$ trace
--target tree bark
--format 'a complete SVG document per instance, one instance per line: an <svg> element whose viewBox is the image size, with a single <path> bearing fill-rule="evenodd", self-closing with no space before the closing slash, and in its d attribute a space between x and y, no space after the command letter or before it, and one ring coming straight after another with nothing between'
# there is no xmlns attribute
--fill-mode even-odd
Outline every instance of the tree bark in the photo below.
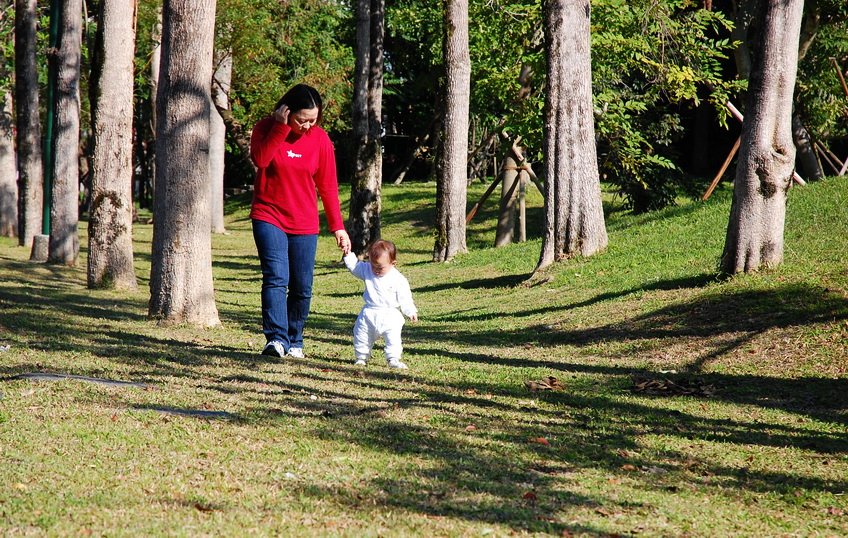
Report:
<svg viewBox="0 0 848 538"><path fill-rule="evenodd" d="M805 177L809 180L821 180L824 176L824 172L819 161L816 157L811 138L808 131L803 124L799 114L793 112L792 119L792 130L793 138L797 151L798 162Z"/></svg>
<svg viewBox="0 0 848 538"><path fill-rule="evenodd" d="M503 179L501 187L501 193L499 209L499 216L496 229L495 247L500 247L512 243L515 229L515 214L519 173L518 167L518 163L512 155L509 154L505 156L502 172Z"/></svg>
<svg viewBox="0 0 848 538"><path fill-rule="evenodd" d="M437 183L436 216L437 233L434 248L433 261L450 261L456 254L467 252L465 215L467 196L467 168L471 70L468 35L468 0L446 0L444 50L446 68L445 113L443 128L443 145Z"/></svg>
<svg viewBox="0 0 848 538"><path fill-rule="evenodd" d="M19 199L18 214L19 245L28 247L32 246L34 236L42 233L43 177L42 151L41 144L42 137L39 116L39 90L36 57L36 0L16 0L15 15L15 61L16 75L15 94L18 164L18 185Z"/></svg>
<svg viewBox="0 0 848 538"><path fill-rule="evenodd" d="M730 216L720 270L728 274L757 271L761 266L771 267L780 264L783 257L786 198L792 179L795 157L791 128L792 101L796 75L799 38L804 0L787 0L780 2L760 1L761 35L755 52L748 92L748 98Z"/></svg>
<svg viewBox="0 0 848 538"><path fill-rule="evenodd" d="M212 101L212 107L210 113L210 179L211 229L213 233L225 233L224 214L224 189L226 128L223 118L217 110L229 108L229 101L228 97L232 73L232 56L230 51L223 51L216 59L211 91Z"/></svg>
<svg viewBox="0 0 848 538"><path fill-rule="evenodd" d="M215 305L211 261L211 227L209 193L209 123L215 7L215 0L165 0L163 14L162 60L157 99L156 162L153 245L150 284L151 295L149 309L150 317L165 323L187 323L206 326L219 324L218 313Z"/></svg>
<svg viewBox="0 0 848 538"><path fill-rule="evenodd" d="M92 101L93 153L91 175L91 200L89 212L89 230L87 280L89 288L106 287L120 289L137 289L137 283L133 263L132 225L133 135L133 72L136 0L107 0L100 4L95 62L92 82L95 88Z"/></svg>
<svg viewBox="0 0 848 538"><path fill-rule="evenodd" d="M545 216L542 249L537 270L543 269L554 262L572 255L590 256L606 248L608 240L604 222L594 134L591 75L590 42L590 8L588 0L547 0L545 7L546 50L548 65L544 133L545 203Z"/></svg>
<svg viewBox="0 0 848 538"><path fill-rule="evenodd" d="M55 99L54 149L50 237L47 262L75 266L79 253L79 237L78 230L79 212L80 92L79 88L82 34L82 0L63 0L62 5L61 20L56 63L57 81Z"/></svg>
<svg viewBox="0 0 848 538"><path fill-rule="evenodd" d="M7 237L17 237L18 225L18 188L16 178L16 158L14 145L13 124L13 100L11 92L7 90L2 93L2 101L0 101L0 235Z"/></svg>
<svg viewBox="0 0 848 538"><path fill-rule="evenodd" d="M355 156L348 225L353 251L361 255L372 242L380 238L381 226L382 149L381 144L382 122L383 58L384 19L384 0L357 0L357 49L355 71L355 85L353 109Z"/></svg>

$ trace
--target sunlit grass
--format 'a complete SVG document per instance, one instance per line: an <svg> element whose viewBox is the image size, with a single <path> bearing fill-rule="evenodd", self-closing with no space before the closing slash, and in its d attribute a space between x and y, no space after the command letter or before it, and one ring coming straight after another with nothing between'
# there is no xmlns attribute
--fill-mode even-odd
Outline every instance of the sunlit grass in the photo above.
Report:
<svg viewBox="0 0 848 538"><path fill-rule="evenodd" d="M0 345L10 347L0 354L0 535L225 535L458 536L546 534L584 536L838 536L848 534L848 296L846 179L831 179L791 191L787 220L785 263L774 270L722 280L715 278L729 211L729 190L720 190L707 203L682 201L678 207L646 215L628 215L614 197L606 200L610 248L594 258L568 260L531 279L540 250L541 195L528 190L529 242L493 249L497 201L490 199L468 228L469 252L446 264L431 264L434 185L413 183L384 188L384 235L399 246L399 266L411 283L422 321L404 327L406 373L387 370L379 350L367 370L353 368L350 332L361 303L361 283L346 273L330 236L320 237L312 315L307 328L306 360L271 361L257 354L263 343L259 315L260 277L244 201L228 204L228 235L213 236L216 301L222 324L219 328L159 327L146 319L152 228L142 223L135 228L138 293L85 289L84 254L79 268L34 265L12 239L0 239ZM710 393L661 396L634 391L634 377L710 387ZM134 382L143 386L93 384L79 379L48 381L13 377L37 371ZM556 390L531 392L525 382L546 380L556 376ZM486 187L476 182L469 191L470 206Z"/></svg>

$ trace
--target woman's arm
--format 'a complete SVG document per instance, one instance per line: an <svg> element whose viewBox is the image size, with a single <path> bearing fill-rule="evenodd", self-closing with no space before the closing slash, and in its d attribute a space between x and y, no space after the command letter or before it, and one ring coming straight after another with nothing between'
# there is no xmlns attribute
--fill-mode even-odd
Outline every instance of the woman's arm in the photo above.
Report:
<svg viewBox="0 0 848 538"><path fill-rule="evenodd" d="M277 151L280 144L285 141L291 129L287 124L277 121L272 115L259 121L254 128L251 137L251 157L258 168L266 168L270 163Z"/></svg>

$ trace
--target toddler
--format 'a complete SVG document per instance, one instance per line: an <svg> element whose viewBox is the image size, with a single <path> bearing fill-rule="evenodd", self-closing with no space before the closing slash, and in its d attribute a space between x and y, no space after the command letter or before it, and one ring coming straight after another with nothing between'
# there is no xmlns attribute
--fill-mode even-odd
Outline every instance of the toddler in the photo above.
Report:
<svg viewBox="0 0 848 538"><path fill-rule="evenodd" d="M413 301L410 287L406 278L395 268L396 258L396 247L391 241L377 240L367 249L368 261L359 261L354 253L349 253L344 256L344 263L353 275L365 281L364 305L355 322L353 333L354 339L355 365L366 365L371 356L371 352L374 342L381 336L385 342L385 354L389 368L408 369L401 359L402 352L401 331L404 321L404 313L412 322L417 322L417 309Z"/></svg>

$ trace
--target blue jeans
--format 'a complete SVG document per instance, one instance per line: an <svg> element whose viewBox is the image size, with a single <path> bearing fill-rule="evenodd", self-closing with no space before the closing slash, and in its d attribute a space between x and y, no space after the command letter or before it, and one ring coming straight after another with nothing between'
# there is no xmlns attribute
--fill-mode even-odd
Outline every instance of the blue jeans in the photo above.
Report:
<svg viewBox="0 0 848 538"><path fill-rule="evenodd" d="M288 234L273 224L253 219L253 233L258 252L263 277L261 298L262 308L263 331L267 342L276 340L282 342L287 352L292 347L303 347L303 331L308 316L311 300L315 259L317 247L317 234L303 235Z"/></svg>

